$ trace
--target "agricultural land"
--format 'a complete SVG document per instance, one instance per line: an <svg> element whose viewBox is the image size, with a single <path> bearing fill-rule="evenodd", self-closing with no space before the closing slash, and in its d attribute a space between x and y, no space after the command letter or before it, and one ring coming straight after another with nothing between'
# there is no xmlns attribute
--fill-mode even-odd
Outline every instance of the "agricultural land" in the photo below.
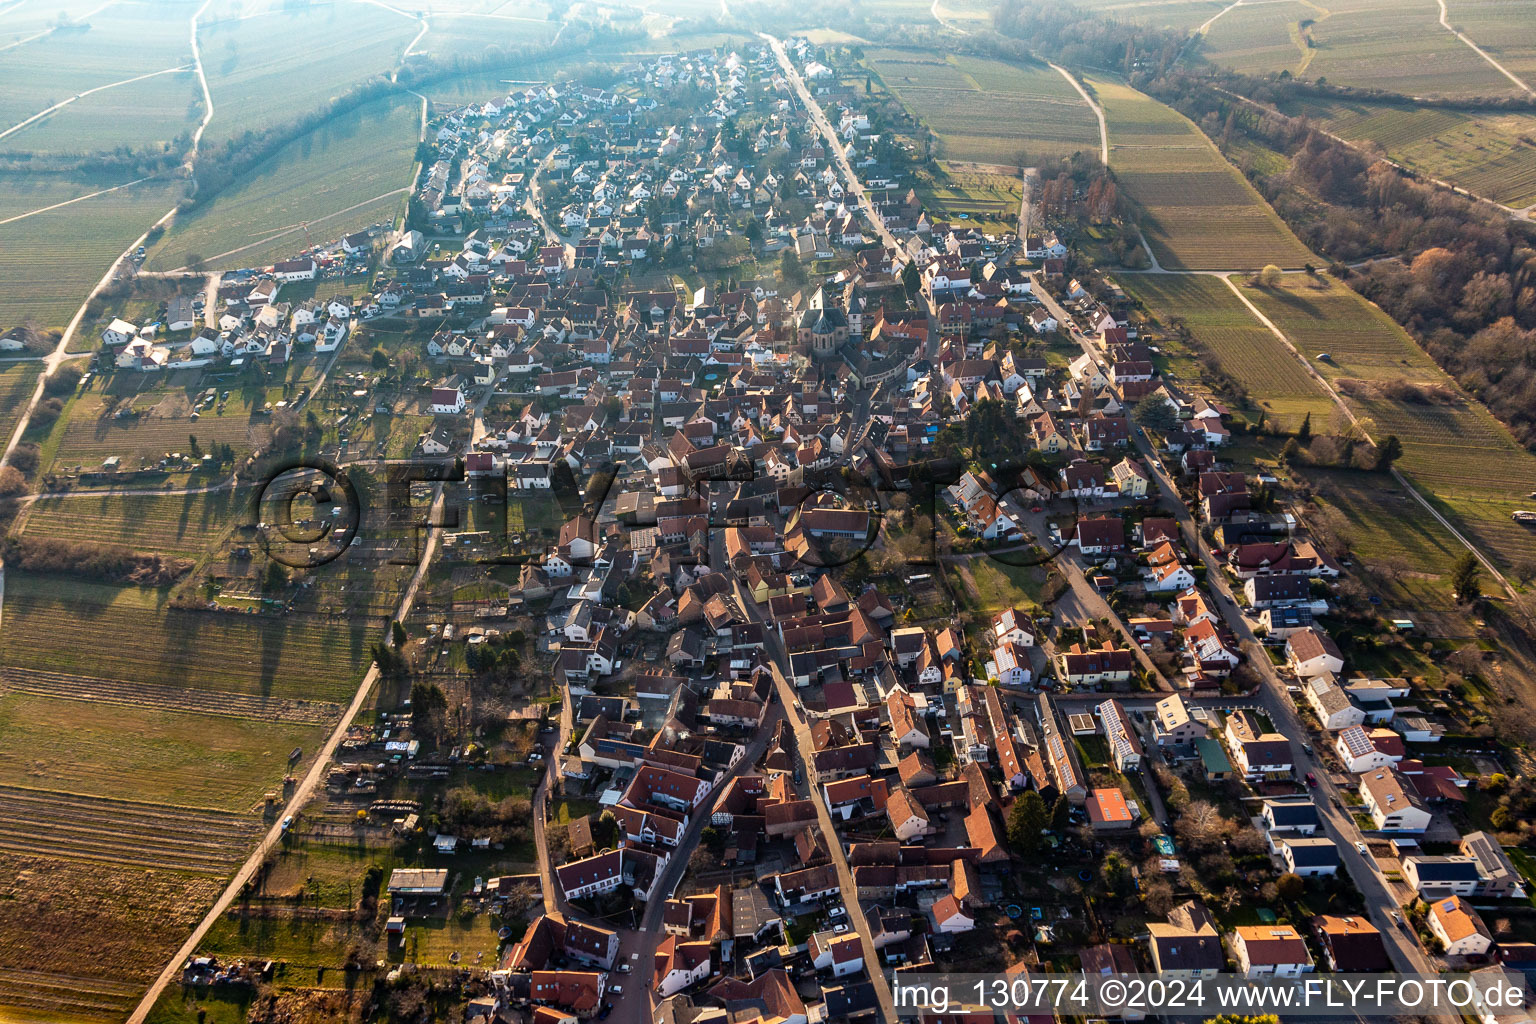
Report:
<svg viewBox="0 0 1536 1024"><path fill-rule="evenodd" d="M1160 265L1173 270L1220 270L1255 269L1268 263L1294 268L1315 259L1236 169L1229 164L1202 133L1182 115L1123 84L1107 79L1088 79L1106 116L1110 146L1110 165L1126 193L1141 208L1144 233Z"/></svg>
<svg viewBox="0 0 1536 1024"><path fill-rule="evenodd" d="M918 51L870 49L865 62L910 113L934 129L939 138L939 157L948 162L991 164L1014 169L1097 147L1098 136L1093 114L1069 83L1044 64L1023 66L971 56L940 57Z"/></svg>

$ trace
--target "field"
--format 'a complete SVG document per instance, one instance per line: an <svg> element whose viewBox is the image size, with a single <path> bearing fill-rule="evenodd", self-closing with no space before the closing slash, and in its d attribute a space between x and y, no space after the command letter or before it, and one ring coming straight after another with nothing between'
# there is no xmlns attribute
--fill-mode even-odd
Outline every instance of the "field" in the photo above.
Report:
<svg viewBox="0 0 1536 1024"><path fill-rule="evenodd" d="M211 876L164 869L147 870L128 863L104 863L68 858L69 843L55 841L50 856L7 852L0 864L0 1020L51 1023L75 1020L124 1020L145 988L222 887L222 881ZM101 812L102 805L85 806L84 813ZM196 816L188 815L183 820L196 824Z"/></svg>
<svg viewBox="0 0 1536 1024"><path fill-rule="evenodd" d="M1307 469L1304 474L1324 503L1338 512L1343 525L1341 538L1352 555L1379 566L1402 565L1416 573L1446 575L1466 549L1409 495L1389 481L1384 482L1380 476L1356 472Z"/></svg>
<svg viewBox="0 0 1536 1024"><path fill-rule="evenodd" d="M505 53L509 46L521 47L550 41L559 29L559 21L548 19L538 3L517 4L517 14L504 13L492 16L467 14L434 16L430 19L428 31L415 45L411 52L413 56L420 54L441 60L478 59Z"/></svg>
<svg viewBox="0 0 1536 1024"><path fill-rule="evenodd" d="M0 765L0 787L24 786L102 798L122 793L129 779L136 799L148 802L248 812L268 789L280 789L291 750L300 746L311 756L324 728L126 705L107 705L21 693L0 696L0 741L11 754Z"/></svg>
<svg viewBox="0 0 1536 1024"><path fill-rule="evenodd" d="M1515 94L1517 88L1476 53L1440 25L1437 0L1332 0L1321 5L1330 11L1311 28L1316 52L1307 69L1308 76L1346 85L1383 89L1411 96L1434 95L1463 97Z"/></svg>
<svg viewBox="0 0 1536 1024"><path fill-rule="evenodd" d="M1532 534L1511 520L1509 513L1530 503L1523 497L1536 488L1536 456L1521 448L1485 408L1467 398L1400 327L1377 308L1342 285L1332 282L1319 290L1299 276L1292 276L1277 290L1247 289L1250 298L1307 357L1328 352L1331 362L1313 362L1347 397L1358 416L1370 418L1373 437L1397 434L1405 448L1399 467L1434 497L1443 514L1487 552L1507 565L1531 558Z"/></svg>
<svg viewBox="0 0 1536 1024"><path fill-rule="evenodd" d="M122 544L139 551L196 557L235 524L248 520L249 491L222 490L218 492L186 495L76 494L64 497L45 497L35 501L26 514L22 530L27 537L45 537Z"/></svg>
<svg viewBox="0 0 1536 1024"><path fill-rule="evenodd" d="M339 3L275 11L264 17L248 17L210 12L200 24L200 46L215 110L204 140L208 144L291 122L314 111L357 84L393 69L420 26L413 17L354 0Z"/></svg>
<svg viewBox="0 0 1536 1024"><path fill-rule="evenodd" d="M1449 20L1513 73L1533 85L1532 76L1536 76L1536 23L1527 0L1447 0Z"/></svg>
<svg viewBox="0 0 1536 1024"><path fill-rule="evenodd" d="M105 5L77 28L65 28L6 50L0 66L0 129L7 128L58 102L89 89L191 62L188 19L197 6L190 0L169 0L159 5L119 3ZM173 108L178 116L184 113L190 94Z"/></svg>
<svg viewBox="0 0 1536 1024"><path fill-rule="evenodd" d="M130 82L88 95L0 140L0 151L40 154L69 154L124 148L141 149L162 143L194 130L198 117L194 104L196 80L193 70L184 69ZM136 77L128 67L123 73L124 77Z"/></svg>
<svg viewBox="0 0 1536 1024"><path fill-rule="evenodd" d="M375 624L364 621L321 621L298 618L187 611L169 608L163 591L24 574L14 571L7 573L5 611L6 642L0 652L0 666L109 678L126 678L148 683L283 698L328 701L348 700L365 662L367 645L377 634Z"/></svg>
<svg viewBox="0 0 1536 1024"><path fill-rule="evenodd" d="M865 62L910 113L922 120L940 137L940 156L947 161L984 163L1017 167L1096 148L1097 132L1094 116L1065 78L1044 65L1016 65L997 60L965 56L937 57L912 50L878 49L869 51Z"/></svg>
<svg viewBox="0 0 1536 1024"><path fill-rule="evenodd" d="M1044 568L1037 566L1013 566L984 557L952 562L947 568L956 594L963 596L977 613L990 615L1010 607L1018 607L1022 610L1040 604L1046 573Z"/></svg>
<svg viewBox="0 0 1536 1024"><path fill-rule="evenodd" d="M152 180L0 226L0 307L5 309L8 323L34 317L40 327L65 327L96 283L125 249L176 202L182 192L179 182ZM4 178L6 185L0 194L9 190L10 176ZM21 188L36 194L24 181ZM42 187L52 192L57 184Z"/></svg>
<svg viewBox="0 0 1536 1024"><path fill-rule="evenodd" d="M988 232L1017 231L1022 189L1021 180L1013 176L962 170L948 170L939 178L921 175L914 186L926 209L937 219L966 221Z"/></svg>
<svg viewBox="0 0 1536 1024"><path fill-rule="evenodd" d="M1324 389L1298 362L1292 352L1259 323L1220 279L1206 276L1128 275L1120 279L1131 294L1146 305L1155 318L1165 324L1183 321L1197 342L1220 362L1220 368L1243 385L1271 422L1293 430L1309 412L1315 424L1325 422L1334 405Z"/></svg>
<svg viewBox="0 0 1536 1024"><path fill-rule="evenodd" d="M1312 52L1307 48L1299 28L1301 21L1319 18L1319 9L1300 0L1284 0L1284 2L1237 6L1223 14L1209 26L1200 44L1199 55L1212 63L1245 73L1262 75L1287 70L1300 74Z"/></svg>
<svg viewBox="0 0 1536 1024"><path fill-rule="evenodd" d="M409 185L420 128L420 101L408 96L376 100L302 135L206 204L177 219L151 252L145 266L153 270L170 270L187 264L200 255L211 267L223 269L259 265L293 254L309 245L390 218L404 203L404 191Z"/></svg>
<svg viewBox="0 0 1536 1024"><path fill-rule="evenodd" d="M12 433L19 421L22 410L34 391L40 371L40 362L21 362L10 364L0 364L0 449L8 444Z"/></svg>
<svg viewBox="0 0 1536 1024"><path fill-rule="evenodd" d="M1229 5L1221 0L1084 0L1081 6L1098 14L1124 21L1194 31Z"/></svg>
<svg viewBox="0 0 1536 1024"><path fill-rule="evenodd" d="M1500 203L1519 208L1536 203L1536 146L1525 140L1536 136L1536 115L1516 113L1472 112L1436 108L1420 108L1354 101L1311 101L1287 107L1286 113L1317 118L1327 130L1347 140L1379 146L1386 155L1425 175L1443 179Z"/></svg>
<svg viewBox="0 0 1536 1024"><path fill-rule="evenodd" d="M1269 262L1291 268L1315 259L1258 194L1193 124L1176 112L1129 87L1107 79L1091 79L1091 85L1105 111L1111 148L1110 162L1125 192L1141 206L1143 230L1160 263L1170 269L1255 269Z"/></svg>
<svg viewBox="0 0 1536 1024"><path fill-rule="evenodd" d="M131 388L153 382L136 375L116 378L111 386L114 393L98 390L86 391L71 400L41 446L44 468L55 472L98 468L106 458L117 456L125 469L138 469L140 460L155 461L168 453L185 452L190 448L189 435L196 435L204 449L216 441L230 444L241 457L266 439L269 430L264 419L252 419L249 410L232 401L223 415L208 414L195 421L190 419L191 405L186 394L176 386L132 394ZM120 419L110 412L108 403L124 392L133 396L126 401L139 415ZM184 371L200 381L200 371Z"/></svg>

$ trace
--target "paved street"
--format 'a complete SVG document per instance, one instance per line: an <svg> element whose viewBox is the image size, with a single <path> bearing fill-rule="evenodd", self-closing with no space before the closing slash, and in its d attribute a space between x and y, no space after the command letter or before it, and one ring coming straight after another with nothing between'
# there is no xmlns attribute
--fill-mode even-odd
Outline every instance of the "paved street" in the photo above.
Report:
<svg viewBox="0 0 1536 1024"><path fill-rule="evenodd" d="M1295 775L1300 778L1311 772L1319 783L1313 795L1328 834L1334 839L1345 868L1365 898L1369 918L1381 929L1389 954L1398 970L1435 973L1415 938L1390 918L1385 908L1398 906L1391 887L1376 868L1374 859L1360 854L1356 845L1364 841L1341 792L1315 754L1309 750L1308 732L1286 687L1286 683L1268 657L1236 599L1221 563L1200 533L1193 515L1183 500L1165 465L1142 429L1132 429L1137 448L1166 505L1177 517L1186 548L1195 554L1207 568L1207 588L1213 593L1215 605L1264 682L1257 699L1278 732L1290 739ZM1037 276L1034 291L1048 310L1064 325L1071 322L1066 310L1046 291ZM1088 337L1073 333L1083 350L1097 359L1103 359Z"/></svg>

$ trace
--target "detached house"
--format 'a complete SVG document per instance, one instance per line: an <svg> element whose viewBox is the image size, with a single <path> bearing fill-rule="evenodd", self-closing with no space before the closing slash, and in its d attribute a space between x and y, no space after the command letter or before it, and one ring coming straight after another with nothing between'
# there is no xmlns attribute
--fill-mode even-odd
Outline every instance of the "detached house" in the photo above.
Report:
<svg viewBox="0 0 1536 1024"><path fill-rule="evenodd" d="M1288 925L1275 924L1237 927L1231 938L1233 954L1239 968L1246 978L1277 977L1293 977L1313 971L1315 965L1304 941L1294 928Z"/></svg>

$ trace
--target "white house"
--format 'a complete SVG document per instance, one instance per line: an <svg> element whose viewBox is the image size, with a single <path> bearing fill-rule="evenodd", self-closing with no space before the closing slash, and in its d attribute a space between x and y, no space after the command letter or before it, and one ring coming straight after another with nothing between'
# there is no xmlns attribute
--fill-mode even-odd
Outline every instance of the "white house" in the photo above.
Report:
<svg viewBox="0 0 1536 1024"><path fill-rule="evenodd" d="M278 262L273 267L273 277L280 282L289 282L311 280L315 278L319 266L311 256L298 259Z"/></svg>
<svg viewBox="0 0 1536 1024"><path fill-rule="evenodd" d="M1344 669L1344 662L1341 652L1329 635L1313 627L1297 631L1287 638L1285 649L1289 663L1297 675L1304 679L1330 674L1335 676Z"/></svg>
<svg viewBox="0 0 1536 1024"><path fill-rule="evenodd" d="M459 415L465 410L465 398L460 386L452 387L433 387L430 401L430 411L435 415Z"/></svg>
<svg viewBox="0 0 1536 1024"><path fill-rule="evenodd" d="M1007 686L1020 686L1030 683L1032 676L1030 657L1027 647L1011 642L1006 642L997 646L993 652L993 662L999 682Z"/></svg>
<svg viewBox="0 0 1536 1024"><path fill-rule="evenodd" d="M1305 942L1292 926L1275 924L1271 925L1245 926L1237 928L1231 937L1231 948L1238 967L1247 978L1275 977L1293 977L1314 971L1314 964Z"/></svg>
<svg viewBox="0 0 1536 1024"><path fill-rule="evenodd" d="M1479 956L1487 953L1493 945L1492 936L1479 914L1459 897L1454 895L1430 902L1427 921L1430 931L1445 945L1445 954L1449 956Z"/></svg>
<svg viewBox="0 0 1536 1024"><path fill-rule="evenodd" d="M1334 744L1337 753L1348 771L1358 774L1385 767L1393 763L1397 759L1377 747L1366 730L1360 724L1346 727L1339 731Z"/></svg>
<svg viewBox="0 0 1536 1024"><path fill-rule="evenodd" d="M1428 828L1432 815L1424 806L1415 788L1393 767L1384 767L1368 772L1362 776L1359 786L1359 794L1378 831L1421 834Z"/></svg>
<svg viewBox="0 0 1536 1024"><path fill-rule="evenodd" d="M711 943L706 941L680 941L676 935L668 935L656 950L655 957L656 991L663 998L673 995L710 976L712 972Z"/></svg>
<svg viewBox="0 0 1536 1024"><path fill-rule="evenodd" d="M114 347L127 344L138 336L138 328L134 324L115 317L102 333L103 344Z"/></svg>

